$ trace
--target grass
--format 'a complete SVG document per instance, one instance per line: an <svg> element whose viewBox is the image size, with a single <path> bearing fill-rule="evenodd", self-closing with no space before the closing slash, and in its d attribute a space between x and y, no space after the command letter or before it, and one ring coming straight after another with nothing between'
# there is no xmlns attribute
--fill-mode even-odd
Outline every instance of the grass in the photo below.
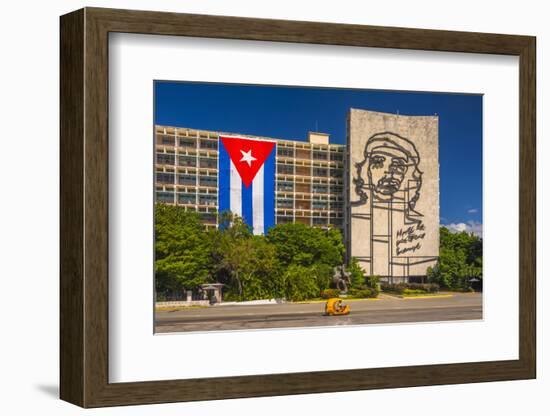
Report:
<svg viewBox="0 0 550 416"><path fill-rule="evenodd" d="M423 294L405 294L397 295L398 297L403 298L417 298L415 299L422 298L443 298L452 297L455 295L449 294L441 294L435 293L433 294L427 293Z"/></svg>

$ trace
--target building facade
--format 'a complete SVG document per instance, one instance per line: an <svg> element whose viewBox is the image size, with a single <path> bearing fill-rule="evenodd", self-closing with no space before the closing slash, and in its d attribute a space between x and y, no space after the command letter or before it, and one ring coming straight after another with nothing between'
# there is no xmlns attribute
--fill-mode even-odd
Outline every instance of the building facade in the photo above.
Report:
<svg viewBox="0 0 550 416"><path fill-rule="evenodd" d="M228 180L224 175L220 178L220 146L227 135L248 139L275 142L275 198L273 206L276 224L301 223L313 226L336 228L342 230L348 259L355 257L368 275L377 275L384 281L392 283L425 281L428 267L435 265L439 255L439 189L438 116L407 116L354 109L350 109L348 117L348 133L346 145L330 144L328 134L309 132L308 141L296 141L166 126L155 126L155 141L156 201L181 206L187 210L197 212L207 227L217 227L220 210L220 181Z"/></svg>
<svg viewBox="0 0 550 416"><path fill-rule="evenodd" d="M244 138L276 141L275 214L275 223L297 222L315 226L340 228L343 232L344 220L344 145L329 144L329 135L311 132L307 141L295 141L245 135L237 135ZM216 227L220 208L219 193L220 182L219 173L220 136L227 133L166 126L155 126L155 187L156 201L181 206L190 211L198 212L204 224L208 227Z"/></svg>
<svg viewBox="0 0 550 416"><path fill-rule="evenodd" d="M357 258L363 269L370 275L379 275L382 280L390 283L411 282L424 282L428 267L435 265L439 255L439 180L438 141L438 116L407 116L351 109L348 120L347 156L349 168L346 179L346 218L345 237L348 256Z"/></svg>

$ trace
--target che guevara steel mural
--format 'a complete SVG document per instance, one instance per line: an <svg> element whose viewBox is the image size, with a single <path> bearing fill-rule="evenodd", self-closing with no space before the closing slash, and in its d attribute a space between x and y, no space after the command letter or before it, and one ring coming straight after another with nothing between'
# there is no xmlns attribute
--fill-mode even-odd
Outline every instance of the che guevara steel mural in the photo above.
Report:
<svg viewBox="0 0 550 416"><path fill-rule="evenodd" d="M431 174L430 189L423 189L423 179L425 175L420 147L427 152L431 146L437 145L437 140L426 140L426 133L433 133L434 129L425 127L418 121L434 122L428 118L424 121L409 117L364 111L358 114L359 118L364 115L368 119L384 117L384 123L366 123L366 128L381 124L385 127L393 125L403 131L412 133L423 143L419 147L413 140L400 132L388 131L371 132L366 136L359 120L355 131L351 122L350 186L349 184L351 220L349 232L352 238L351 254L358 259L369 274L378 275L384 280L392 282L423 280L428 266L433 265L438 255L438 218L434 222L434 210L438 216L438 175ZM420 205L426 206L426 201L430 205L428 223ZM434 162L432 153L430 162L424 165L432 170L438 167L438 161ZM437 180L434 188L434 175ZM432 206L436 203L437 209Z"/></svg>

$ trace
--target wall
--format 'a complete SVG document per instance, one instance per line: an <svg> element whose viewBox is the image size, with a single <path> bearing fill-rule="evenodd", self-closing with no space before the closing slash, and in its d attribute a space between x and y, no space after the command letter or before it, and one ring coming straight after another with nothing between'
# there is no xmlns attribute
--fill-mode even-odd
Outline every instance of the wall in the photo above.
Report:
<svg viewBox="0 0 550 416"><path fill-rule="evenodd" d="M211 0L174 1L162 0L79 1L57 0L39 2L21 1L4 3L0 17L2 35L1 120L4 130L2 137L4 147L0 154L2 205L0 218L2 297L0 308L2 335L0 362L2 399L0 405L3 414L102 415L208 415L212 414L273 415L279 414L404 415L485 415L548 414L549 365L544 349L548 344L548 324L543 332L543 324L548 319L548 309L541 300L550 296L542 276L548 273L548 256L543 256L550 229L543 213L549 211L548 190L543 191L543 183L549 183L549 170L541 163L550 159L550 146L544 141L542 123L545 106L550 97L548 58L550 54L550 34L544 2L529 0L518 2L466 0L446 3L431 1L360 2L351 0L329 1L306 1L284 0L264 2L237 0L222 2ZM538 35L539 193L539 271L539 380L314 395L151 406L84 411L56 399L58 380L58 61L58 16L84 5L273 18L525 34Z"/></svg>

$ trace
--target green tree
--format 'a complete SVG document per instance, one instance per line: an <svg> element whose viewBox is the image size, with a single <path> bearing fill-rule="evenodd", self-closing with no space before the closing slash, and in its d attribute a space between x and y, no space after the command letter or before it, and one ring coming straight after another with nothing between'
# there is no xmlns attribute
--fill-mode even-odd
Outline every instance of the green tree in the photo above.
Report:
<svg viewBox="0 0 550 416"><path fill-rule="evenodd" d="M241 217L225 211L219 215L218 229L206 230L196 213L187 212L181 207L159 204L155 207L156 259L155 265L157 290L193 289L201 284L214 281L224 284L224 299L229 300L247 300L285 297L290 300L302 300L319 296L320 291L330 288L334 267L342 264L345 250L340 231L332 229L321 229L302 224L280 224L272 227L266 236L253 235L252 230ZM355 261L353 276L357 285L365 285L364 274Z"/></svg>
<svg viewBox="0 0 550 416"><path fill-rule="evenodd" d="M275 246L277 251L277 255L281 264L287 266L293 264L305 266L310 266L316 264L325 264L333 267L342 264L345 248L342 240L342 236L339 230L331 229L327 230L298 223L290 223L286 224L279 224L269 230L267 237L267 241Z"/></svg>
<svg viewBox="0 0 550 416"><path fill-rule="evenodd" d="M211 254L212 250L211 241L198 215L193 212L187 212L181 207L157 203L155 207L155 279L157 291L161 292L167 290L192 289L201 284L212 281L212 261Z"/></svg>
<svg viewBox="0 0 550 416"><path fill-rule="evenodd" d="M363 286L367 283L366 280L365 273L359 264L358 260L353 256L347 269L350 274L350 283L352 288L359 288Z"/></svg>
<svg viewBox="0 0 550 416"><path fill-rule="evenodd" d="M236 296L236 299L241 300L243 293L243 286L241 273L249 252L251 243L252 233L249 226L239 217L227 212L220 214L220 223L217 232L212 236L214 249L212 254L215 261L215 268L218 281L227 285L227 290L229 297Z"/></svg>
<svg viewBox="0 0 550 416"><path fill-rule="evenodd" d="M321 291L329 288L332 282L333 275L334 271L333 267L327 264L323 263L318 263L308 267L308 272L314 279L319 291ZM318 292L317 294L314 296L318 296Z"/></svg>
<svg viewBox="0 0 550 416"><path fill-rule="evenodd" d="M451 289L461 289L466 290L470 288L470 279L475 278L482 279L482 239L472 233L463 232L459 233L451 233L446 227L440 227L440 253L438 262L434 267L428 269L428 277L431 282L436 283L443 287Z"/></svg>
<svg viewBox="0 0 550 416"><path fill-rule="evenodd" d="M274 247L282 272L283 291L286 298L292 300L301 300L319 296L320 291L330 288L332 281L334 267L342 264L345 250L340 231L333 229L324 229L297 223L279 224L270 229L266 237L267 242Z"/></svg>
<svg viewBox="0 0 550 416"><path fill-rule="evenodd" d="M272 298L282 296L283 290L280 280L280 270L275 247L268 243L264 236L254 236L250 228L241 217L228 213L223 213L220 217L221 226L213 236L214 244L214 256L216 267L216 275L219 282L226 284L226 299L245 300Z"/></svg>
<svg viewBox="0 0 550 416"><path fill-rule="evenodd" d="M316 282L315 269L312 267L308 267L296 264L292 264L287 267L282 277L283 284L286 300L299 301L319 296L320 290Z"/></svg>

